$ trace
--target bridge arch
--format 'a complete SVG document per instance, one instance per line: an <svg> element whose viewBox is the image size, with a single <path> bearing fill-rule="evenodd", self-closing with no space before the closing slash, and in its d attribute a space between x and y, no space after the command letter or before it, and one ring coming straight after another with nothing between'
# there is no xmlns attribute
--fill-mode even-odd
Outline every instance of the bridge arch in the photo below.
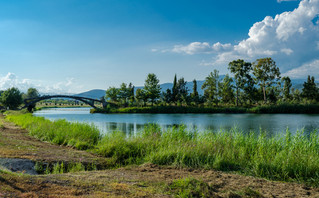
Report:
<svg viewBox="0 0 319 198"><path fill-rule="evenodd" d="M28 108L29 111L30 109L30 108L38 102L43 100L55 98L68 98L76 100L81 101L89 105L93 108L97 109L97 107L93 104L96 102L102 103L103 107L104 108L105 108L107 104L105 100L102 99L100 100L84 97L77 96L61 95L45 95L40 97L30 98L24 99L24 103L25 105L21 108Z"/></svg>

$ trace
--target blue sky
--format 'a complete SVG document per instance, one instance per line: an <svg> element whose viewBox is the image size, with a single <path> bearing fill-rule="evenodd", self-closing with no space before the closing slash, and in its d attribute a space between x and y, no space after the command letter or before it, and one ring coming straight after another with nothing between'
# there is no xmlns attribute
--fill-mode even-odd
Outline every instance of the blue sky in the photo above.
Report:
<svg viewBox="0 0 319 198"><path fill-rule="evenodd" d="M228 62L240 58L250 61L269 56L275 60L283 73L294 78L305 78L309 74L319 77L319 31L318 26L319 0L288 1L264 0L257 1L249 0L245 1L231 0L226 1L212 0L183 1L153 0L27 0L0 0L0 89L16 86L23 90L31 86L38 88L42 92L76 93L96 88L106 89L111 86L118 86L123 82L127 83L131 82L137 86L143 85L147 74L154 73L159 77L161 83L172 82L175 73L190 82L194 79L203 80L212 70L217 69L223 74L228 73L227 68Z"/></svg>

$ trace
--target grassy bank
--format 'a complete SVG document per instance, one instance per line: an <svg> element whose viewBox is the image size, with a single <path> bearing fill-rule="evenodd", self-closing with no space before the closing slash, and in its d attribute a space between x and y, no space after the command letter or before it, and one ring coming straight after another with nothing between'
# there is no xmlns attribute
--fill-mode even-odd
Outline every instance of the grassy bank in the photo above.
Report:
<svg viewBox="0 0 319 198"><path fill-rule="evenodd" d="M315 104L301 105L303 104L282 104L280 105L269 105L253 107L204 107L182 106L160 106L138 107L114 108L100 109L91 109L91 113L267 113L271 114L276 113L289 113L312 114L319 114L319 105Z"/></svg>
<svg viewBox="0 0 319 198"><path fill-rule="evenodd" d="M134 136L127 136L121 132L114 132L101 137L100 133L92 126L76 123L69 123L65 121L61 121L52 122L38 117L34 117L30 114L22 115L8 115L7 119L29 130L31 135L43 140L59 144L74 146L79 149L87 149L101 156L111 158L114 163L119 165L140 164L148 162L160 165L173 165L177 167L183 167L213 169L225 171L235 171L244 174L271 179L285 181L290 181L292 180L319 186L319 138L316 132L307 137L300 132L292 135L288 130L284 136L270 138L266 138L265 134L258 135L253 132L246 134L235 128L229 131L221 131L198 133L191 132L182 127L178 128L173 128L163 131L158 125L147 125L145 129Z"/></svg>
<svg viewBox="0 0 319 198"><path fill-rule="evenodd" d="M92 125L81 123L70 123L65 120L61 120L53 121L47 120L42 117L35 117L28 113L26 114L10 114L6 116L6 119L13 122L18 125L28 130L30 135L35 137L41 140L51 142L60 145L64 145L74 147L80 150L85 150L93 147L100 141L101 137L100 133L98 129Z"/></svg>

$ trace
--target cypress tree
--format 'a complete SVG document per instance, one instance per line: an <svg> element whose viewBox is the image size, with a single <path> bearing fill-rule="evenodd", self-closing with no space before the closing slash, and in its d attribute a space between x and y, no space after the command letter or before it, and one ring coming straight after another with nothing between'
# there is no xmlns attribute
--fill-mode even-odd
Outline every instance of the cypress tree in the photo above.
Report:
<svg viewBox="0 0 319 198"><path fill-rule="evenodd" d="M173 101L176 105L178 92L177 81L177 77L175 73L173 84L172 93L172 103Z"/></svg>

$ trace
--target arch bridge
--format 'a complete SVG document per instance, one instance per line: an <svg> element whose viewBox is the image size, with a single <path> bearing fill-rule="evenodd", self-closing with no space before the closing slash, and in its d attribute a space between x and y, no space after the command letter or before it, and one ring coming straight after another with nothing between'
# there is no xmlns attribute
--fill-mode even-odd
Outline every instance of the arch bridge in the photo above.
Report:
<svg viewBox="0 0 319 198"><path fill-rule="evenodd" d="M97 108L94 103L97 102L102 104L103 108L105 108L107 104L107 102L103 99L99 100L90 98L77 96L63 95L45 95L40 97L30 98L24 99L24 102L25 106L21 108L28 108L28 110L31 110L34 105L38 102L43 100L55 98L68 98L76 100L81 101L89 105L93 108L97 109Z"/></svg>

